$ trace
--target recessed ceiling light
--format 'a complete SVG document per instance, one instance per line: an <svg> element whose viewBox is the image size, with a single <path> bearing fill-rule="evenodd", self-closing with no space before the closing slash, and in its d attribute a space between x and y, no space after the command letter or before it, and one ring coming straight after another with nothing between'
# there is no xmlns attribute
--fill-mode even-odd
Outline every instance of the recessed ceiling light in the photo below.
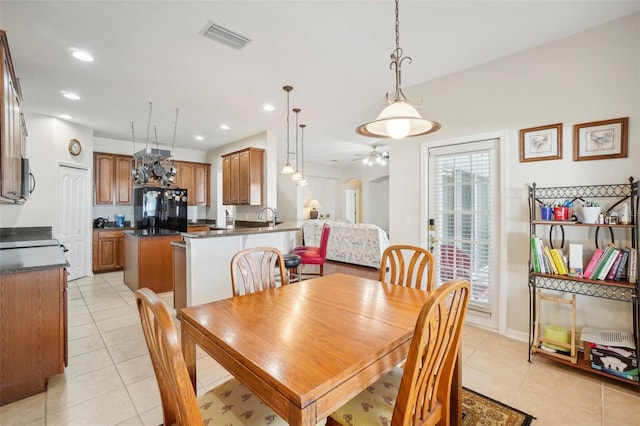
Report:
<svg viewBox="0 0 640 426"><path fill-rule="evenodd" d="M269 103L265 103L263 106L263 110L266 111L274 111L274 109L275 109L273 105Z"/></svg>
<svg viewBox="0 0 640 426"><path fill-rule="evenodd" d="M196 135L195 138L196 141L203 141L204 139L204 137L199 135Z"/></svg>
<svg viewBox="0 0 640 426"><path fill-rule="evenodd" d="M229 130L230 128L229 126L225 124L221 124L220 127L220 129L225 130Z"/></svg>
<svg viewBox="0 0 640 426"><path fill-rule="evenodd" d="M73 117L67 114L63 114L58 116L59 118L67 120L71 120L72 118Z"/></svg>
<svg viewBox="0 0 640 426"><path fill-rule="evenodd" d="M72 56L79 60L86 62L93 62L94 58L88 53L84 51L76 49L72 49Z"/></svg>
<svg viewBox="0 0 640 426"><path fill-rule="evenodd" d="M79 100L80 98L77 94L69 92L66 92L62 94L64 97L73 100Z"/></svg>

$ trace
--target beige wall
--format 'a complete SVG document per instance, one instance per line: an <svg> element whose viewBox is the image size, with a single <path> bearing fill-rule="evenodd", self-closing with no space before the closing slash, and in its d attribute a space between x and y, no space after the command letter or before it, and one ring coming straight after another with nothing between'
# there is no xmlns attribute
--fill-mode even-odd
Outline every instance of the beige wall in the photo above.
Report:
<svg viewBox="0 0 640 426"><path fill-rule="evenodd" d="M529 235L526 187L534 182L541 186L625 183L630 176L640 177L640 15L636 14L598 28L475 68L407 89L409 99L423 97L422 115L442 123L442 130L412 141L390 144L390 231L392 243L426 244L424 231L427 227L421 215L420 199L428 182L420 183L421 170L426 161L420 158L420 144L496 131L506 131L507 137L500 148L503 174L499 224L503 226L497 239L502 245L500 286L506 291L507 308L503 308L507 332L522 337L527 331L528 294L527 283L528 239ZM572 128L574 124L615 118L629 116L629 158L572 162ZM563 122L563 156L561 160L519 163L518 129L544 125ZM629 327L630 304L607 302L601 299L580 297L578 301L578 322L594 326L607 325Z"/></svg>

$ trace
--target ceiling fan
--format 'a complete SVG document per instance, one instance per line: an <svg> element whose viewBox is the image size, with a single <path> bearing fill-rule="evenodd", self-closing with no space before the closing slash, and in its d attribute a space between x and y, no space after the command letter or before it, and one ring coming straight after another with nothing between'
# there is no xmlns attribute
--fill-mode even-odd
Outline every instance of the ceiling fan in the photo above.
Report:
<svg viewBox="0 0 640 426"><path fill-rule="evenodd" d="M380 165L386 165L387 161L389 157L389 153L385 151L378 151L377 145L372 145L372 151L368 154L353 154L365 158L359 159L355 159L352 161L362 161L362 163L369 166Z"/></svg>

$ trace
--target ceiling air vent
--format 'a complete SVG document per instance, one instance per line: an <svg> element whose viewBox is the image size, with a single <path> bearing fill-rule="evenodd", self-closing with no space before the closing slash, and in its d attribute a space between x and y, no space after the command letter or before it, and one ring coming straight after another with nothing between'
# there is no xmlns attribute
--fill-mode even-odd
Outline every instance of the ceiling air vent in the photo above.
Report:
<svg viewBox="0 0 640 426"><path fill-rule="evenodd" d="M201 35L239 50L251 41L250 39L212 22L210 20L200 33Z"/></svg>

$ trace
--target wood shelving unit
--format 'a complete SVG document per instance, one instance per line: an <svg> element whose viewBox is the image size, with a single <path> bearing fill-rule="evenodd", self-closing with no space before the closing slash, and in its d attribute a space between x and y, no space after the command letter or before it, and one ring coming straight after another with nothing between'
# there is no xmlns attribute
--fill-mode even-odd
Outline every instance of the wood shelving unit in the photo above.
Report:
<svg viewBox="0 0 640 426"><path fill-rule="evenodd" d="M598 247L598 233L602 230L609 233L613 242L615 233L631 240L631 247L637 251L640 237L638 224L639 182L630 177L628 184L552 187L538 188L535 183L529 187L530 237L536 235L541 236L541 232L548 230L548 243L553 249L553 236L554 228L559 228L561 235L561 245L564 245L564 227L596 228L594 247ZM529 362L534 357L540 357L617 381L632 385L640 389L640 382L634 381L592 368L590 360L585 360L583 351L579 351L577 359L569 357L560 357L556 354L542 350L537 345L541 341L537 332L538 325L537 320L542 309L536 301L536 295L540 289L607 299L632 304L632 324L635 343L636 356L640 355L640 268L636 271L634 283L631 279L619 281L607 280L596 280L566 275L560 275L534 272L533 263L530 255L528 280L530 304L529 315ZM628 202L630 206L630 224L585 224L575 221L553 221L537 219L538 208L548 200L567 199L573 201L591 199L603 199L611 203L603 212L611 211L623 202Z"/></svg>

